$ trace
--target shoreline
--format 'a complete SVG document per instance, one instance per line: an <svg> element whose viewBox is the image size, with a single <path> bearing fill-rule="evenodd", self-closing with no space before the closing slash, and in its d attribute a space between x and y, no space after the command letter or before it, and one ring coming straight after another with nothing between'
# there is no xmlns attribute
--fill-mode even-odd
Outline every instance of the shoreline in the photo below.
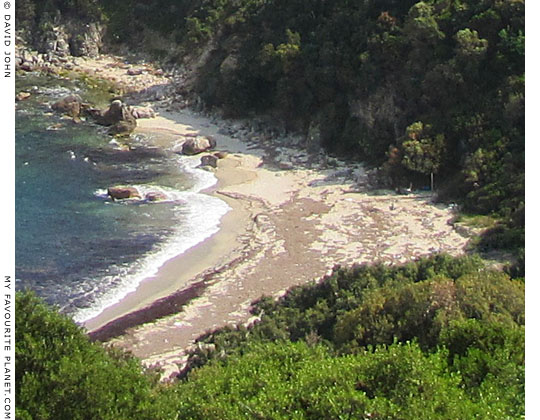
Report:
<svg viewBox="0 0 540 420"><path fill-rule="evenodd" d="M118 329L118 325L125 319L129 327L123 327L124 330L169 314L169 311L159 311L154 307L170 300L176 303L175 295L192 288L202 288L205 278L213 268L226 264L227 256L232 254L237 243L234 230L235 226L243 224L246 217L245 211L237 204L233 200L229 200L230 211L221 218L219 231L184 252L169 259L160 267L155 275L141 281L135 290L124 297L118 302L106 308L96 316L85 321L82 324L90 336L105 335L112 338L117 336L105 331L110 328ZM138 322L133 322L133 314L138 314ZM149 316L144 312L148 310L155 315ZM180 308L184 303L174 305Z"/></svg>
<svg viewBox="0 0 540 420"><path fill-rule="evenodd" d="M140 129L167 132L187 126L204 134L218 137L218 149L230 152L227 157L218 161L216 173L219 182L207 192L225 200L233 209L222 218L219 232L186 253L174 258L163 267L155 278L176 277L168 292L162 289L160 298L145 296L147 305L132 306L128 300L121 302L125 313L90 330L89 337L129 350L143 361L145 365L162 367L165 377L174 377L185 361L185 351L195 343L196 338L207 332L226 325L248 324L254 320L249 312L251 302L264 295L277 297L293 286L316 281L330 273L335 264L346 265L368 262L400 263L436 252L446 252L454 255L463 253L468 240L457 234L449 222L453 217L453 210L445 205L433 205L429 194L398 195L389 191L374 192L365 187L367 175L360 166L352 170L349 165L340 163L335 167L312 162L298 163L303 157L300 149L286 146L250 145L226 135L219 135L220 128L212 123L209 118L184 111L178 113L164 111L157 119L145 121ZM200 271L180 288L180 277L190 278L183 269L186 265L192 268L189 261L194 261ZM293 161L293 169L280 169L282 162L268 156L281 155L289 166L288 158ZM215 242L222 242L223 247L215 246Z"/></svg>
<svg viewBox="0 0 540 420"><path fill-rule="evenodd" d="M277 297L293 286L316 281L332 271L333 266L378 262L393 264L440 252L456 255L464 253L468 240L457 233L451 224L454 214L450 206L432 204L430 194L397 195L391 191L373 191L369 186L368 175L361 164L346 164L320 153L310 153L301 147L302 140L293 136L272 137L251 128L249 124L196 114L168 97L148 103L157 111L157 118L138 120L136 132L154 134L157 147L170 148L173 137L194 132L217 139L217 150L228 152L227 156L219 160L215 173L218 183L204 192L226 201L232 209L221 219L218 232L180 255L168 260L153 277L143 280L134 292L83 324L92 338L126 349L141 359L145 365L163 367L165 377L172 376L181 369L186 350L205 332L227 325L247 324L253 321L249 312L251 302L264 295ZM137 87L137 76L128 76L124 67L110 65L116 58L78 60L82 71L121 84L124 80ZM153 75L138 86L145 91L155 84L164 85L169 79Z"/></svg>
<svg viewBox="0 0 540 420"><path fill-rule="evenodd" d="M200 288L204 278L237 258L238 250L242 245L238 239L241 235L245 235L250 222L249 212L244 201L232 198L220 192L221 189L250 182L256 177L252 171L238 167L239 163L234 154L219 160L218 168L214 172L216 184L198 193L217 197L226 203L230 209L220 220L218 231L189 249L167 260L158 270L156 274L141 281L134 291L130 292L119 301L105 308L97 315L81 323L92 337L99 334L112 335L102 332L110 328L117 329L117 325L126 322L133 326L153 320L168 312L156 309L160 302L175 301L174 296L198 284ZM134 134L145 134L156 135L152 142L157 146L166 149L171 149L178 136L193 131L193 124L182 123L177 119L168 119L160 116L150 119L138 120L139 124ZM222 143L218 150L243 150L243 145L229 138L227 144ZM190 114L182 116L191 122L200 118ZM136 318L133 313L139 314ZM153 317L147 314L154 313ZM132 321L137 318L141 321Z"/></svg>

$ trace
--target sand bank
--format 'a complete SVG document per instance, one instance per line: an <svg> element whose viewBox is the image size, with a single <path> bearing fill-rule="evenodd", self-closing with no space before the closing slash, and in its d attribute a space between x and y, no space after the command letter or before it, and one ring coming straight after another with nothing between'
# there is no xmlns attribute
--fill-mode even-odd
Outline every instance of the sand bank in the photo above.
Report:
<svg viewBox="0 0 540 420"><path fill-rule="evenodd" d="M96 336L129 350L149 365L160 365L171 375L183 361L183 351L205 332L229 324L250 322L249 303L263 295L278 296L291 286L317 280L331 271L333 266L376 261L399 263L435 252L462 253L467 240L456 233L449 223L454 216L452 210L443 205L433 205L430 194L401 196L385 190L376 194L360 186L367 183L362 166L349 167L344 164L329 168L321 164L299 164L289 170L278 169L280 165L268 157L270 153L268 146L249 150L242 141L218 134L219 128L207 118L183 112L179 113L164 113L168 117L150 122L153 128L159 120L162 131L184 124L201 133L218 135L218 149L229 151L229 155L218 163L217 175L218 185L209 192L227 201L233 210L222 219L221 230L210 239L166 264L155 278L148 279L135 293L87 326L96 328L117 316L141 307L162 296L170 297L101 329ZM300 151L280 146L281 155L296 156ZM141 129L148 129L147 123L142 123ZM121 337L111 338L121 332Z"/></svg>
<svg viewBox="0 0 540 420"><path fill-rule="evenodd" d="M189 132L215 136L217 149L229 152L227 157L219 161L215 173L219 183L207 192L227 201L232 209L222 220L220 231L209 239L165 264L154 277L144 281L136 291L85 324L95 337L131 351L148 365L161 365L169 375L183 362L184 352L202 333L225 325L250 322L249 303L263 295L278 296L292 286L318 280L335 266L367 262L399 263L436 252L462 254L468 240L457 234L449 222L454 216L452 209L432 203L430 194L397 195L389 191L373 191L369 189L366 172L360 164L348 165L320 154L311 154L294 145L300 142L269 139L240 126L231 131L230 126L239 124L176 109L174 102L165 100L154 104L159 114L157 118L138 121L138 132L154 135L159 146L168 148L175 137ZM107 69L119 83L126 78L137 87L136 76L126 76L125 70L108 63ZM91 66L97 74L104 74L99 60L93 60ZM148 83L167 83L159 78Z"/></svg>

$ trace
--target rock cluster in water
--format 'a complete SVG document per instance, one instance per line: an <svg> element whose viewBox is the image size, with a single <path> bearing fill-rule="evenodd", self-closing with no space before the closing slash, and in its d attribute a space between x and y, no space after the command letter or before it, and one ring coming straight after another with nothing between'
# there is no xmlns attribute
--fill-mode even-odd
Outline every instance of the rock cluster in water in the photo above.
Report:
<svg viewBox="0 0 540 420"><path fill-rule="evenodd" d="M164 193L160 191L150 191L144 194L142 198L141 194L137 188L130 186L118 185L120 186L112 186L107 189L107 194L113 201L120 200L144 200L150 202L156 202L168 200L168 196Z"/></svg>
<svg viewBox="0 0 540 420"><path fill-rule="evenodd" d="M107 109L103 110L95 109L89 109L88 112L98 124L110 127L109 134L116 135L127 135L134 131L137 124L135 119L129 109L127 105L118 100L114 100Z"/></svg>
<svg viewBox="0 0 540 420"><path fill-rule="evenodd" d="M64 97L51 105L52 109L76 119L83 115L91 117L98 124L109 127L109 134L114 135L128 135L133 132L137 125L135 117L133 116L130 108L119 100L114 100L108 108L102 110L92 107L88 104L83 102L79 95L72 94Z"/></svg>

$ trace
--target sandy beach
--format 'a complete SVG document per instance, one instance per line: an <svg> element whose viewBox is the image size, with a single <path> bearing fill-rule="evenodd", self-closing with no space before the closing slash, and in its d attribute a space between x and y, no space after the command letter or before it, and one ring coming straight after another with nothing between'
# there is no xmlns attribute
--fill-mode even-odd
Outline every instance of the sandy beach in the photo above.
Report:
<svg viewBox="0 0 540 420"><path fill-rule="evenodd" d="M400 263L439 251L454 255L463 253L468 239L458 234L450 224L455 213L447 205L433 204L430 192L405 195L370 188L366 171L361 164L347 164L319 153L311 154L303 150L296 138L272 138L253 131L243 123L195 113L167 98L150 104L158 114L155 118L138 120L137 132L150 135L160 147L171 148L186 132L215 137L218 150L229 153L217 163L215 171L218 183L206 192L226 201L232 209L222 218L219 233L164 264L156 275L142 282L137 290L84 325L92 337L130 351L148 366L161 366L165 378L175 374L183 363L185 350L203 333L230 324L245 324L253 321L249 312L250 303L263 295L278 297L292 286L312 282L331 272L334 266L370 262ZM75 61L79 69L124 85L127 91L167 84L171 80L149 68L142 75L127 75L125 70L137 65L119 66L117 58L106 57L101 59Z"/></svg>

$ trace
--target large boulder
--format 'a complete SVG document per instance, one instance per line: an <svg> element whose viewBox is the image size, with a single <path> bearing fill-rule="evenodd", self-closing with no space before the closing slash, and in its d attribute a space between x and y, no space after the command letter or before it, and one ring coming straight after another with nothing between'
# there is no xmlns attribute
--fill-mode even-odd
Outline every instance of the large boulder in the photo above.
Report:
<svg viewBox="0 0 540 420"><path fill-rule="evenodd" d="M108 188L107 193L113 200L124 199L131 199L135 198L140 199L141 197L138 190L136 188L128 186L115 186Z"/></svg>
<svg viewBox="0 0 540 420"><path fill-rule="evenodd" d="M107 109L103 110L97 119L97 122L102 125L109 126L113 125L121 121L126 120L131 118L132 116L125 105L119 100L114 100Z"/></svg>
<svg viewBox="0 0 540 420"><path fill-rule="evenodd" d="M216 145L216 141L211 137L205 137L199 136L194 138L187 138L182 148L182 153L188 155L194 155L213 149Z"/></svg>
<svg viewBox="0 0 540 420"><path fill-rule="evenodd" d="M95 120L99 125L110 126L109 133L113 135L128 135L136 128L136 120L131 113L128 107L119 100L114 100L108 108L102 111L94 109L90 109L88 112Z"/></svg>
<svg viewBox="0 0 540 420"><path fill-rule="evenodd" d="M75 118L79 117L81 110L82 100L79 95L73 94L74 95L69 95L52 104L52 109L63 113Z"/></svg>

